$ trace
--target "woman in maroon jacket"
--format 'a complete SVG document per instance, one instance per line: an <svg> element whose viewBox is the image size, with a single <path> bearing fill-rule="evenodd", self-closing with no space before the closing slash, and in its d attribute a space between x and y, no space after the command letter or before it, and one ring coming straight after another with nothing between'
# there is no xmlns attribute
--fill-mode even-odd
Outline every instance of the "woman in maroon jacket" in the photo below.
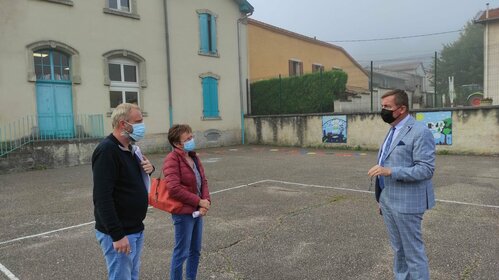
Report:
<svg viewBox="0 0 499 280"><path fill-rule="evenodd" d="M207 213L211 205L207 181L205 176L204 169L199 159L194 151L195 147L195 143L190 126L181 124L177 124L170 128L168 134L168 139L174 150L168 154L164 161L163 169L163 173L167 182L168 192L171 197L183 203L183 207L179 210L172 214L172 218L175 232L175 245L171 260L170 279L175 280L182 280L183 263L187 260L186 265L186 279L196 279L201 249L202 239L203 218Z"/></svg>

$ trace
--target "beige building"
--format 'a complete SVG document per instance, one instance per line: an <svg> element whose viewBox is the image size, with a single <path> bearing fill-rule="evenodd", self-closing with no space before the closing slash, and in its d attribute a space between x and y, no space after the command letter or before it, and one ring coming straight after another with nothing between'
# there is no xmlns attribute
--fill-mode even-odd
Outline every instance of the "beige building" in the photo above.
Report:
<svg viewBox="0 0 499 280"><path fill-rule="evenodd" d="M22 122L20 137L29 137L25 133L50 138L71 138L81 134L92 134L102 122L104 135L111 131L110 115L114 107L123 102L135 102L143 109L147 131L145 143L162 146L166 143L165 134L172 123L189 123L193 128L200 147L241 143L244 101L246 96L244 83L247 77L246 18L254 9L246 0L139 1L135 0L109 0L87 1L61 0L0 0L0 142L10 140L8 131Z"/></svg>
<svg viewBox="0 0 499 280"><path fill-rule="evenodd" d="M338 46L299 34L252 19L248 20L248 32L250 77L251 81L255 81L277 77L280 75L284 77L298 75L324 70L340 69L344 71L348 74L347 88L353 91L364 92L368 91L368 74L344 49Z"/></svg>
<svg viewBox="0 0 499 280"><path fill-rule="evenodd" d="M491 98L493 101L493 105L499 105L499 8L489 10L487 7L487 10L479 13L475 19L475 23L479 23L484 25L484 98Z"/></svg>

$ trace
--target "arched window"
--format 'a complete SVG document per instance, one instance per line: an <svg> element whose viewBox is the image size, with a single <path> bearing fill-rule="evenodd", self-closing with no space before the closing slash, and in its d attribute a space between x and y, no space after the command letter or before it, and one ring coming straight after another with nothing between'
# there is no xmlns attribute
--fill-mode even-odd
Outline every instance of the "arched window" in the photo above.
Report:
<svg viewBox="0 0 499 280"><path fill-rule="evenodd" d="M40 41L27 45L28 66L27 73L28 81L34 82L43 80L52 81L70 81L73 83L77 84L81 83L80 67L79 58L79 54L77 50L63 43L51 40Z"/></svg>
<svg viewBox="0 0 499 280"><path fill-rule="evenodd" d="M109 91L110 109L114 108L118 105L125 102L130 103L134 103L140 106L144 114L143 97L143 88L147 87L145 64L145 60L139 55L133 52L126 50L114 50L103 54L104 58L105 78L104 76L105 85L109 86Z"/></svg>
<svg viewBox="0 0 499 280"><path fill-rule="evenodd" d="M47 49L35 51L34 50L33 55L36 79L38 81L44 80L45 81L71 81L70 70L70 57L66 54L62 52L55 50Z"/></svg>
<svg viewBox="0 0 499 280"><path fill-rule="evenodd" d="M123 103L132 103L141 106L139 97L140 91L140 87L138 81L138 65L133 61L121 58L110 59L108 65L110 84L109 90L110 96L110 108L114 108Z"/></svg>

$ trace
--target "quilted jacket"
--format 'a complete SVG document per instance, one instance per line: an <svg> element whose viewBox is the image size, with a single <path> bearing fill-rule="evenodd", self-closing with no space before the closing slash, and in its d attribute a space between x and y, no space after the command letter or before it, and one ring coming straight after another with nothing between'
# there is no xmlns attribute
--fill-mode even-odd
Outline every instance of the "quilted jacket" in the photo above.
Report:
<svg viewBox="0 0 499 280"><path fill-rule="evenodd" d="M189 156L193 159L196 164L202 179L201 192L201 198L197 193L196 177L194 171L190 166L185 157L186 152L176 148L166 156L163 166L163 173L166 181L169 194L171 197L183 203L183 207L174 214L191 214L198 209L198 206L200 199L207 199L211 201L208 185L203 167L195 152L189 152Z"/></svg>

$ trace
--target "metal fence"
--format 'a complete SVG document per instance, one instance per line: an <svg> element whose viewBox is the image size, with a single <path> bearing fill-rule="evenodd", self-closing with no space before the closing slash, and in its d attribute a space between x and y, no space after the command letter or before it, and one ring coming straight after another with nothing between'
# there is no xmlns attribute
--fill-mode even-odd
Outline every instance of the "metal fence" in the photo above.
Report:
<svg viewBox="0 0 499 280"><path fill-rule="evenodd" d="M0 156L5 155L31 142L38 141L73 140L93 139L104 138L103 114L79 114L78 115L41 117L32 115L24 117L6 124L0 125ZM39 123L43 123L41 128Z"/></svg>

